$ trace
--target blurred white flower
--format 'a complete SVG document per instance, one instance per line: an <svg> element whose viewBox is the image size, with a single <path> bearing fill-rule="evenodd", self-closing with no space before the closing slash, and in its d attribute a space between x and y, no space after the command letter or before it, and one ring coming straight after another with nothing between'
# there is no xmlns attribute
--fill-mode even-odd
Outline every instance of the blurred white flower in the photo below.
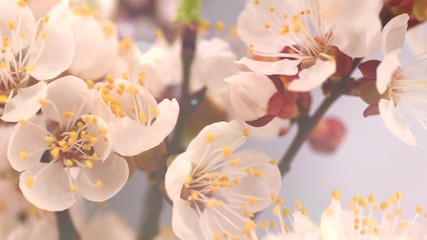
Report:
<svg viewBox="0 0 427 240"><path fill-rule="evenodd" d="M50 20L48 16L40 19L36 21L31 11L24 1L20 0L2 0L0 3L1 6L0 21L2 25L1 31L2 41L0 45L2 53L0 57L0 103L6 104L2 119L5 121L18 121L8 113L17 107L23 112L27 112L26 118L37 112L38 108L33 107L33 97L39 95L42 88L43 82L36 87L29 89L22 89L15 98L20 98L14 103L9 103L14 106L8 106L10 99L15 95L14 90L28 86L28 80L32 77L38 80L48 80L56 77L70 66L74 53L74 45L72 32L65 26Z"/></svg>
<svg viewBox="0 0 427 240"><path fill-rule="evenodd" d="M277 194L280 188L281 182L280 174L275 162L263 153L252 150L247 150L235 153L235 149L244 143L249 133L248 129L244 129L243 125L236 121L228 122L220 122L206 126L190 144L185 152L180 155L172 162L166 174L165 184L167 193L173 204L172 226L175 233L180 239L216 239L221 236L236 237L249 233L256 224L250 219L254 213L262 210L269 205L271 194Z"/></svg>
<svg viewBox="0 0 427 240"><path fill-rule="evenodd" d="M381 8L381 0L365 0L356 2L352 0L291 1L263 0L254 0L247 3L238 20L238 34L247 45L250 53L263 57L278 58L278 61L259 61L248 58L243 58L239 62L255 72L270 75L276 74L287 75L293 75L298 74L299 78L289 84L288 89L294 91L310 91L322 83L338 70L336 58L331 52L336 48L350 57L364 57L376 50L381 27L379 12Z"/></svg>
<svg viewBox="0 0 427 240"><path fill-rule="evenodd" d="M176 100L165 99L158 104L147 88L143 86L145 77L143 73L140 73L139 80L132 81L123 79L115 79L109 76L107 78L107 82L101 82L95 85L93 89L95 98L96 113L106 120L111 129L113 140L113 151L118 153L123 156L133 156L157 146L169 135L175 126L179 112L179 106Z"/></svg>
<svg viewBox="0 0 427 240"><path fill-rule="evenodd" d="M423 127L427 129L427 116L426 105L427 83L426 78L427 74L426 65L427 53L420 54L415 60L408 64L402 65L399 59L399 57L404 40L409 18L408 14L402 14L392 19L384 28L381 40L382 47L382 51L384 58L377 70L377 88L379 92L383 97L379 103L379 110L382 118L388 130L401 140L410 145L417 145L416 140L409 127L398 112L395 106L401 106L408 110Z"/></svg>
<svg viewBox="0 0 427 240"><path fill-rule="evenodd" d="M66 24L71 29L74 36L75 50L75 56L69 69L69 73L84 79L97 80L103 77L113 69L118 53L118 43L117 28L115 24L107 20L103 20L98 18L96 9L91 8L86 5L86 8L71 8L66 1L55 6L50 12L50 17L56 21Z"/></svg>
<svg viewBox="0 0 427 240"><path fill-rule="evenodd" d="M47 87L46 99L39 99L43 115L35 116L29 120L21 120L12 134L7 153L9 162L14 169L21 172L19 186L27 200L39 208L51 211L60 211L68 208L75 203L75 195L78 191L85 198L92 201L104 201L116 194L123 186L127 180L129 172L128 166L125 160L117 155L111 153L113 139L107 124L100 118L92 114L93 104L90 91L81 79L71 76L67 76L50 83Z"/></svg>

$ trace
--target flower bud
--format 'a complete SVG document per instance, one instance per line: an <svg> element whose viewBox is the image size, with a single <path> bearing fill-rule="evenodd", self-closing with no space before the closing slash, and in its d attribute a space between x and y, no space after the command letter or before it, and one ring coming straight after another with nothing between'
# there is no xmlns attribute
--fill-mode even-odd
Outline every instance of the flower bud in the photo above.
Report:
<svg viewBox="0 0 427 240"><path fill-rule="evenodd" d="M243 119L247 121L255 120L266 115L270 99L277 91L273 83L267 76L250 72L240 72L240 73L224 80L230 84L230 97L232 106L238 115Z"/></svg>
<svg viewBox="0 0 427 240"><path fill-rule="evenodd" d="M332 117L328 117L321 120L320 121L311 134L309 138L309 143L311 148L316 151L322 153L329 154L335 152L338 148L342 141L346 132L346 129L342 121L336 118Z"/></svg>

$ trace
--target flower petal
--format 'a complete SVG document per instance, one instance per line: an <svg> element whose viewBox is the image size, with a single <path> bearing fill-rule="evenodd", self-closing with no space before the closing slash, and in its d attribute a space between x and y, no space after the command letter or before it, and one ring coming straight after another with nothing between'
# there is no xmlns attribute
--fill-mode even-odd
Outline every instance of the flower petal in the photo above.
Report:
<svg viewBox="0 0 427 240"><path fill-rule="evenodd" d="M410 128L404 121L398 112L397 112L393 102L383 99L379 103L379 108L381 117L386 126L388 130L392 133L398 138L408 144L414 146L418 145L417 144L416 140L413 134L411 133Z"/></svg>
<svg viewBox="0 0 427 240"><path fill-rule="evenodd" d="M35 164L30 167L20 175L19 187L26 199L38 208L49 211L62 211L72 206L76 201L74 193L69 188L70 184L67 173L60 162L56 162L54 163L39 163Z"/></svg>
<svg viewBox="0 0 427 240"><path fill-rule="evenodd" d="M385 56L383 60L380 64L377 69L377 79L376 84L378 92L381 94L385 93L385 92L389 86L390 83L392 82L394 73L396 72L401 65L399 59L400 49L396 49L396 50L392 52Z"/></svg>
<svg viewBox="0 0 427 240"><path fill-rule="evenodd" d="M73 35L70 29L64 25L52 23L49 23L44 25L43 29L45 36L37 38L37 40L29 53L30 54L29 61L35 68L29 72L30 75L39 80L46 80L54 78L64 71L68 69L74 57L75 49Z"/></svg>
<svg viewBox="0 0 427 240"><path fill-rule="evenodd" d="M169 167L165 176L165 185L166 191L170 199L174 202L181 198L181 193L185 178L189 176L191 172L192 168L192 163L188 160L192 153L186 152L182 154L175 158L175 159Z"/></svg>
<svg viewBox="0 0 427 240"><path fill-rule="evenodd" d="M78 190L83 197L91 201L101 202L107 200L112 197L120 191L128 179L129 175L129 168L126 160L119 156L115 154L111 154L109 158L103 162L99 161L93 162L93 169L84 168L80 168L80 172L76 180L77 184Z"/></svg>
<svg viewBox="0 0 427 240"><path fill-rule="evenodd" d="M381 48L383 56L385 56L397 49L401 49L403 45L405 38L406 31L408 27L408 22L410 18L408 14L402 14L397 16L390 20L384 28L381 37Z"/></svg>
<svg viewBox="0 0 427 240"><path fill-rule="evenodd" d="M89 135L97 137L97 141L95 145L93 145L94 151L102 162L109 156L111 152L113 139L112 140L111 132L106 122L102 119L97 116L93 115L82 115L81 117L87 125L86 131Z"/></svg>
<svg viewBox="0 0 427 240"><path fill-rule="evenodd" d="M47 134L48 136L45 124L42 118L36 116L30 120L25 124L18 124L15 129L11 136L7 152L7 157L12 168L18 171L23 171L27 169L40 161L43 154L48 148L50 144L43 139Z"/></svg>
<svg viewBox="0 0 427 240"><path fill-rule="evenodd" d="M4 109L3 116L0 118L4 121L9 122L16 122L22 119L29 119L38 112L41 106L39 100L45 98L47 90L46 83L40 82L32 86L22 89L18 89L18 94L6 103Z"/></svg>
<svg viewBox="0 0 427 240"><path fill-rule="evenodd" d="M324 61L317 59L316 64L306 69L302 70L299 74L299 80L295 80L291 82L288 87L289 91L302 92L310 91L319 86L329 78L336 70L336 61Z"/></svg>
<svg viewBox="0 0 427 240"><path fill-rule="evenodd" d="M298 73L298 66L301 62L301 60L295 60L285 59L272 62L258 61L245 57L238 61L237 62L237 63L245 66L254 72L266 75L276 75L274 74L283 75L294 75Z"/></svg>
<svg viewBox="0 0 427 240"><path fill-rule="evenodd" d="M202 231L199 226L199 218L195 210L191 207L190 203L181 199L177 199L177 201L174 201L172 219L172 224L173 230L177 237L181 239L200 239L201 236L203 236Z"/></svg>

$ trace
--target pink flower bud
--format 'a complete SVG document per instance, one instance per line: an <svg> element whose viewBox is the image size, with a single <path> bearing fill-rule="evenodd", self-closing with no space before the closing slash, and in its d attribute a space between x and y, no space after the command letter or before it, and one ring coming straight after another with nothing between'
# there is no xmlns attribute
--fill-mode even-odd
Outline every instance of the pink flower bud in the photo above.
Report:
<svg viewBox="0 0 427 240"><path fill-rule="evenodd" d="M327 117L329 118L322 119L315 128L311 134L308 141L312 149L318 152L328 154L335 152L338 148L342 142L345 134L346 130L345 126L342 121L334 117Z"/></svg>

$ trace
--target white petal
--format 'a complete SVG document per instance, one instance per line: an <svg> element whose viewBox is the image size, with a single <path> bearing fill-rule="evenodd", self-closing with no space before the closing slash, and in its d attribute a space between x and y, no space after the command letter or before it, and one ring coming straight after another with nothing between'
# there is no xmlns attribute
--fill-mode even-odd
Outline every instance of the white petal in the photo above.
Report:
<svg viewBox="0 0 427 240"><path fill-rule="evenodd" d="M380 114L388 130L401 140L410 145L415 146L417 145L416 140L414 136L411 132L409 127L404 121L398 112L397 112L393 102L388 100L382 99L379 103Z"/></svg>
<svg viewBox="0 0 427 240"><path fill-rule="evenodd" d="M326 239L337 240L346 239L346 234L347 230L346 228L350 227L355 223L348 220L353 220L354 215L348 212L342 210L340 203L336 200L333 200L328 209L323 212L321 216L321 223L320 227L321 233L322 238Z"/></svg>
<svg viewBox="0 0 427 240"><path fill-rule="evenodd" d="M188 159L192 156L188 152L184 152L174 159L171 165L169 166L165 176L165 185L166 191L170 199L174 202L181 198L181 193L185 178L189 176L191 172L192 166L190 161Z"/></svg>
<svg viewBox="0 0 427 240"><path fill-rule="evenodd" d="M47 135L47 132L44 121L39 117L36 116L30 120L28 124L23 124L25 125L18 124L15 129L11 136L8 148L7 154L10 165L17 171L23 171L27 169L40 161L43 154L48 148L50 144L43 139Z"/></svg>
<svg viewBox="0 0 427 240"><path fill-rule="evenodd" d="M77 184L78 190L82 196L91 201L101 202L107 200L112 197L119 192L125 184L128 179L129 175L129 168L127 162L121 157L115 154L111 154L109 158L103 162L99 161L93 161L93 169L80 168L80 172L77 178Z"/></svg>
<svg viewBox="0 0 427 240"><path fill-rule="evenodd" d="M297 235L302 239L311 239L315 240L316 239L320 239L319 234L319 229L316 224L313 223L308 217L304 215L299 212L293 213L294 230Z"/></svg>
<svg viewBox="0 0 427 240"><path fill-rule="evenodd" d="M39 80L46 80L54 78L64 71L68 69L73 59L75 51L73 36L72 32L67 26L59 24L49 23L44 25L43 31L47 34L45 38L39 37L35 43L30 53L29 63L30 63L34 66L34 70L29 71L30 75Z"/></svg>
<svg viewBox="0 0 427 240"><path fill-rule="evenodd" d="M267 208L271 203L271 195L273 194L278 195L281 184L281 175L277 165L269 163L272 159L266 155L264 153L252 150L245 150L232 155L229 159L238 159L239 163L236 165L227 164L222 168L221 173L226 175L233 179L237 177L241 179L241 183L228 189L220 190L220 194L226 199L229 199L229 196L236 196L228 193L229 192L236 193L245 196L251 196L258 199L255 204L249 204L248 199L241 198L247 205L247 211L256 212ZM263 174L261 177L252 175L248 175L241 177L241 170L251 168ZM241 206L241 203L234 202L237 206ZM229 203L234 204L230 200Z"/></svg>
<svg viewBox="0 0 427 240"><path fill-rule="evenodd" d="M222 154L222 151L217 151L227 147L234 149L238 147L245 142L244 131L244 126L240 122L236 121L229 122L219 122L209 125L202 129L200 133L191 141L186 151L192 151L191 161L196 164L206 159L202 158L206 149L206 148L210 148L207 154L209 154L216 150L216 154L211 154L211 157L217 156ZM211 143L207 139L211 135L215 138Z"/></svg>
<svg viewBox="0 0 427 240"><path fill-rule="evenodd" d="M93 108L92 103L94 102L89 98L92 96L85 82L80 78L72 76L65 76L54 81L48 85L46 99L48 102L42 106L42 112L51 119L63 124L76 121L82 115L90 113ZM70 119L63 115L66 112L73 112L74 116Z"/></svg>
<svg viewBox="0 0 427 240"><path fill-rule="evenodd" d="M83 115L81 116L84 121L88 120L91 122L87 124L86 132L92 136L96 136L98 139L97 143L93 146L94 150L94 153L96 153L101 161L103 161L109 156L112 149L112 144L113 138L112 138L110 129L108 127L107 123L102 119L94 115ZM96 119L96 123L93 123L94 119ZM103 134L102 131L107 131Z"/></svg>
<svg viewBox="0 0 427 240"><path fill-rule="evenodd" d="M26 199L38 208L49 211L62 211L72 206L75 202L75 198L74 194L69 187L70 185L67 174L60 162L47 164L45 163L38 163L33 165L20 175L19 187ZM30 187L27 183L28 179L33 179L33 183Z"/></svg>
<svg viewBox="0 0 427 240"><path fill-rule="evenodd" d="M189 202L179 199L176 201L174 201L172 217L172 224L173 230L177 237L181 239L200 239L201 236L203 236L201 230L199 226L199 218L197 215L195 210L191 207Z"/></svg>
<svg viewBox="0 0 427 240"><path fill-rule="evenodd" d="M287 88L291 91L302 92L310 91L319 86L329 78L336 70L336 65L335 61L324 61L317 59L316 64L306 69L302 70L299 74L300 79L292 81Z"/></svg>
<svg viewBox="0 0 427 240"><path fill-rule="evenodd" d="M406 35L406 39L409 47L413 53L417 55L420 54L427 52L427 45L424 44L423 39L427 39L427 22L426 22L419 24L409 29Z"/></svg>
<svg viewBox="0 0 427 240"><path fill-rule="evenodd" d="M0 27L1 37L4 38L8 38L11 42L13 49L17 52L24 48L28 47L34 36L36 30L36 22L33 15L31 11L27 6L22 8L18 7L17 1L11 0L1 0L0 3L1 8L0 11L0 22L2 23ZM13 21L16 27L15 31L12 32L7 26L8 21ZM26 37L21 39L16 32L21 33ZM3 42L1 42L0 47L3 47ZM19 21L19 29L17 29Z"/></svg>
<svg viewBox="0 0 427 240"><path fill-rule="evenodd" d="M224 230L228 231L231 235L236 236L243 236L242 231L246 223L250 220L244 217L244 211L239 208L235 209L224 207L219 208L206 208L203 212L198 223L203 233L204 239L214 239L214 234L217 233L224 234ZM200 239L201 237L197 238Z"/></svg>
<svg viewBox="0 0 427 240"><path fill-rule="evenodd" d="M400 66L399 56L400 52L400 49L396 49L396 50L392 52L385 56L383 60L380 64L377 69L377 79L376 83L377 89L380 94L382 94L386 91L389 86L389 85L393 80L393 76Z"/></svg>
<svg viewBox="0 0 427 240"><path fill-rule="evenodd" d="M225 79L225 81L231 84L230 89L230 95L231 103L234 109L240 117L247 121L255 120L265 115L266 115L269 101L273 94L277 92L276 88L273 83L269 78L264 75L250 72L240 72L240 73ZM262 91L258 91L255 95L254 90L256 89L263 89Z"/></svg>
<svg viewBox="0 0 427 240"><path fill-rule="evenodd" d="M179 111L179 107L178 102L174 99L171 101L165 98L158 106L159 115L154 123L148 126L126 117L122 118L116 122L110 124L114 141L113 150L123 156L133 156L159 145L170 133L173 129L176 123Z"/></svg>
<svg viewBox="0 0 427 240"><path fill-rule="evenodd" d="M402 14L397 16L390 20L384 28L381 37L381 48L383 56L385 56L397 49L401 49L403 45L405 38L406 31L408 27L408 22L410 18L408 14Z"/></svg>
<svg viewBox="0 0 427 240"><path fill-rule="evenodd" d="M298 73L298 64L300 64L301 60L295 60L285 59L272 62L258 61L245 57L240 60L237 63L245 66L254 72L266 75L276 75L274 74L283 75L294 75Z"/></svg>
<svg viewBox="0 0 427 240"><path fill-rule="evenodd" d="M4 109L3 116L0 118L4 121L9 122L16 122L22 119L29 119L38 112L41 106L39 102L40 99L44 99L46 96L46 83L40 82L32 86L22 89L18 89L18 94L6 103Z"/></svg>

